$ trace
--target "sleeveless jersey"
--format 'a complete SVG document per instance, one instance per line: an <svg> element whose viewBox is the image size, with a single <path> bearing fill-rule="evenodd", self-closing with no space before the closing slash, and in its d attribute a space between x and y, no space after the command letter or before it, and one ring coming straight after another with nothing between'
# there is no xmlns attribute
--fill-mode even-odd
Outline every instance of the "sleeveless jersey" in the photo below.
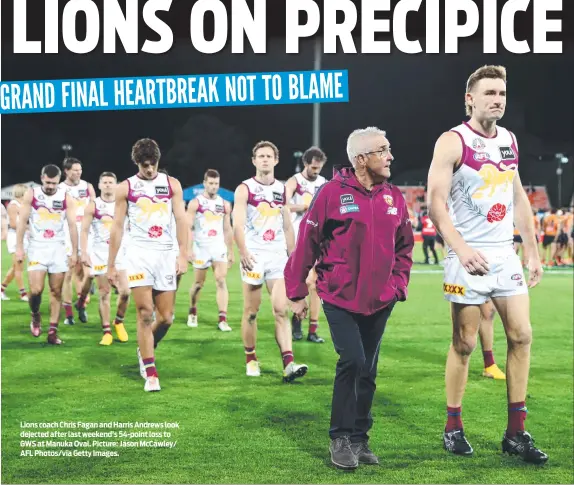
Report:
<svg viewBox="0 0 574 485"><path fill-rule="evenodd" d="M29 219L30 241L34 243L57 243L65 241L67 224L66 217L66 191L59 186L54 195L48 195L44 193L41 186L33 187L33 195Z"/></svg>
<svg viewBox="0 0 574 485"><path fill-rule="evenodd" d="M246 247L250 250L264 250L279 251L287 249L283 227L283 215L282 210L286 202L285 184L277 180L270 185L260 184L254 177L243 182L247 186L249 193L247 207L247 217L245 229Z"/></svg>
<svg viewBox="0 0 574 485"><path fill-rule="evenodd" d="M453 175L452 185L448 201L449 213L455 227L468 245L475 247L503 247L512 245L513 237L513 198L514 194L513 183L518 169L519 155L514 134L498 125L495 137L489 138L473 130L466 122L450 130L461 136L463 151L460 165Z"/></svg>
<svg viewBox="0 0 574 485"><path fill-rule="evenodd" d="M85 210L90 201L90 196L88 188L89 187L88 183L84 180L80 180L77 185L68 185L65 181L60 183L60 187L64 189L75 201L76 213L76 221L79 227L81 227L81 224Z"/></svg>
<svg viewBox="0 0 574 485"><path fill-rule="evenodd" d="M167 174L159 173L153 180L147 180L135 175L128 179L128 216L130 244L140 247L163 250L171 250L173 245L173 232L175 228L172 222L172 192Z"/></svg>
<svg viewBox="0 0 574 485"><path fill-rule="evenodd" d="M8 203L8 207L11 205L16 205L18 208L19 209L21 208L21 204L18 200L14 199ZM16 232L16 229L14 229L9 226L8 227L8 232ZM20 219L19 213L16 219L16 225L17 223L17 226ZM8 222L9 224L9 219Z"/></svg>
<svg viewBox="0 0 574 485"><path fill-rule="evenodd" d="M322 176L319 175L315 181L309 181L301 173L297 173L295 176L297 183L297 187L293 195L291 202L294 205L306 204L308 207L319 187L326 183L326 179ZM301 213L292 212L292 221L294 225L299 225L305 213Z"/></svg>
<svg viewBox="0 0 574 485"><path fill-rule="evenodd" d="M214 199L210 199L201 194L196 197L198 202L198 206L194 223L194 240L198 246L205 246L213 244L224 245L224 238L223 225L225 214L225 206L222 197L218 196Z"/></svg>
<svg viewBox="0 0 574 485"><path fill-rule="evenodd" d="M113 223L115 207L115 202L106 202L100 197L95 198L95 209L92 224L92 233L93 237L92 242L95 250L107 250L109 246L110 234Z"/></svg>

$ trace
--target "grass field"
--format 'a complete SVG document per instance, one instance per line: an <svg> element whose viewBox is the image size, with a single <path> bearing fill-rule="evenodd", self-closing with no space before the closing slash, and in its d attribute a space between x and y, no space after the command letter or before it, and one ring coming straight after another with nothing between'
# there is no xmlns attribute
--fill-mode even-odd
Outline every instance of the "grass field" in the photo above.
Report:
<svg viewBox="0 0 574 485"><path fill-rule="evenodd" d="M476 450L473 458L448 457L440 445L445 416L444 367L451 332L448 305L442 298L442 273L416 273L430 268L415 265L408 302L396 306L382 344L371 444L382 460L379 467L362 467L350 474L328 467L328 430L332 383L336 358L323 316L318 333L328 340L323 346L302 341L294 343L295 360L310 365L307 377L291 385L281 383L281 357L274 341L272 313L267 299L259 315L258 356L263 367L260 379L246 377L240 332L241 290L237 264L229 276L231 334L216 331L215 287L210 274L199 305L199 327L191 330L185 325L191 272L186 275L177 299L176 322L158 349L157 360L162 392L145 394L137 366L135 323L133 306L126 317L129 343L98 347L101 332L95 297L89 307L90 323L60 328L64 345L56 348L45 344L45 333L37 340L29 334L29 307L18 300L13 284L7 292L13 299L2 304L2 483L471 483L573 483L573 288L572 269L545 275L542 285L531 292L534 338L526 424L539 446L551 456L545 467L535 467L501 454L500 443L506 422L506 384L481 378L482 358L479 351L473 356L463 414L466 434ZM178 422L168 441L177 441L175 448L99 448L118 451L119 457L21 457L21 444L21 422ZM498 364L504 367L506 347L502 328L497 318L495 330L495 354ZM2 246L3 274L10 260ZM47 311L47 295L42 306L44 316Z"/></svg>

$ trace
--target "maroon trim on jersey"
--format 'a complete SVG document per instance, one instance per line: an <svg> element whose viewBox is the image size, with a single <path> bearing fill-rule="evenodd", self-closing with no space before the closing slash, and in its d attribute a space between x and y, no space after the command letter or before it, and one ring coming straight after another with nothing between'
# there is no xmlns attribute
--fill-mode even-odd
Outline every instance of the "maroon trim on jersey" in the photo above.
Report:
<svg viewBox="0 0 574 485"><path fill-rule="evenodd" d="M467 151L467 146L465 143L463 136L459 132L454 130L450 130L451 132L456 133L459 137L461 141L462 145L462 153L460 163L456 166L454 168L453 173L456 173L465 162Z"/></svg>
<svg viewBox="0 0 574 485"><path fill-rule="evenodd" d="M274 180L269 184L264 184L258 180L257 180L255 176L251 178L257 183L263 186L269 187L276 183L276 179L272 179Z"/></svg>
<svg viewBox="0 0 574 485"><path fill-rule="evenodd" d="M463 121L463 124L475 134L484 138L489 139L493 139L497 137L498 135L498 130L497 127L494 136L488 136L484 134L479 132L473 128L471 126L468 122Z"/></svg>
<svg viewBox="0 0 574 485"><path fill-rule="evenodd" d="M146 181L150 181L154 180L159 176L160 172L157 172L155 177L154 177L150 179L144 178L140 176L139 172L135 174L137 175L136 176L142 180Z"/></svg>
<svg viewBox="0 0 574 485"><path fill-rule="evenodd" d="M169 190L169 195L168 193L169 198L172 198L173 196L173 191L170 180L170 178L166 173L166 177Z"/></svg>

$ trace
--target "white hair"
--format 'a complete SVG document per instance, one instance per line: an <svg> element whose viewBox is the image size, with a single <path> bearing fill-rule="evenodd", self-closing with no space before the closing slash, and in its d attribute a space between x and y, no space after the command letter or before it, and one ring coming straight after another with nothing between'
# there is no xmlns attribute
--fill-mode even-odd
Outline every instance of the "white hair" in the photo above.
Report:
<svg viewBox="0 0 574 485"><path fill-rule="evenodd" d="M354 130L349 136L347 142L347 153L350 163L355 167L355 160L357 156L370 150L369 146L369 142L373 137L383 135L381 136L386 136L386 132L376 127L373 126L361 129Z"/></svg>

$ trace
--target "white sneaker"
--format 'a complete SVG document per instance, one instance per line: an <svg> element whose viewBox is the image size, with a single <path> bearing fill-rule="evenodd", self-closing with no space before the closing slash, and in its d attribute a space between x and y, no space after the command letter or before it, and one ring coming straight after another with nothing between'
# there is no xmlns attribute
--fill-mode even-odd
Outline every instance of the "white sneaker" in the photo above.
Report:
<svg viewBox="0 0 574 485"><path fill-rule="evenodd" d="M246 374L247 376L258 377L260 376L260 369L259 362L255 360L253 360L246 364Z"/></svg>
<svg viewBox="0 0 574 485"><path fill-rule="evenodd" d="M10 298L3 292L1 292L1 300L6 301L10 300Z"/></svg>
<svg viewBox="0 0 574 485"><path fill-rule="evenodd" d="M223 321L218 323L218 327L221 331L226 332L232 331L232 329L228 324L226 321Z"/></svg>
<svg viewBox="0 0 574 485"><path fill-rule="evenodd" d="M20 300L24 302L28 302L29 300L28 296L26 295L23 296L22 297L21 295Z"/></svg>
<svg viewBox="0 0 574 485"><path fill-rule="evenodd" d="M154 376L153 376L146 378L146 382L144 386L144 391L147 392L156 392L161 390L161 388L159 382L159 378Z"/></svg>
<svg viewBox="0 0 574 485"><path fill-rule="evenodd" d="M283 378L284 382L291 382L296 379L304 376L307 372L308 366L304 364L295 364L294 362L290 362L286 367L283 372Z"/></svg>
<svg viewBox="0 0 574 485"><path fill-rule="evenodd" d="M197 315L190 315L192 314L188 315L187 326L190 327L198 327Z"/></svg>
<svg viewBox="0 0 574 485"><path fill-rule="evenodd" d="M143 379L147 379L147 375L146 371L141 354L139 347L137 349L137 354L139 365L140 374Z"/></svg>

